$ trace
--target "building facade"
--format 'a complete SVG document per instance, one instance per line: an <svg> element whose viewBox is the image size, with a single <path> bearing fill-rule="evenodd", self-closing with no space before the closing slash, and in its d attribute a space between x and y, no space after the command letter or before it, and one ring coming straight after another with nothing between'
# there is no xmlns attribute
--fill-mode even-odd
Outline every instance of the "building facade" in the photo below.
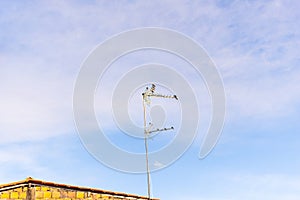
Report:
<svg viewBox="0 0 300 200"><path fill-rule="evenodd" d="M29 177L24 180L0 185L0 200L40 200L44 199L51 200L82 200L86 199L91 200L100 200L104 199L117 200L145 200L149 198L147 197L130 194L110 191L92 188L75 186L57 183L49 182L33 179ZM160 200L158 199L151 199L154 200Z"/></svg>

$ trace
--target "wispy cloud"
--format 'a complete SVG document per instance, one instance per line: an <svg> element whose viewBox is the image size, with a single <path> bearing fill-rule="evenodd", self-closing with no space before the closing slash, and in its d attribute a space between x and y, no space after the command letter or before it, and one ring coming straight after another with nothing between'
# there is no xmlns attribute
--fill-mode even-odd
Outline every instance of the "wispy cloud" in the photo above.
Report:
<svg viewBox="0 0 300 200"><path fill-rule="evenodd" d="M278 1L264 1L242 2L236 1L229 4L210 2L203 3L197 2L191 2L184 4L177 2L159 2L160 6L152 3L131 2L127 4L94 2L86 4L56 1L47 1L34 4L6 4L7 10L2 13L1 25L6 30L2 34L6 40L2 40L1 57L1 90L4 95L1 99L2 113L3 132L19 132L19 136L32 132L39 133L68 125L59 132L66 132L71 125L71 104L73 84L81 62L93 47L111 34L134 27L151 25L174 28L191 36L206 48L220 69L225 81L225 86L228 98L228 113L241 115L280 116L287 110L292 110L298 103L297 98L296 85L299 73L294 66L300 63L297 59L297 47L299 43L299 31L296 27L298 12L287 3ZM273 97L279 95L284 91L285 95L277 98L275 102ZM270 78L269 74L277 74ZM63 117L62 113L70 113ZM155 6L154 10L148 9Z"/></svg>
<svg viewBox="0 0 300 200"><path fill-rule="evenodd" d="M71 99L71 93L72 86L70 78L63 75L58 71L51 68L39 58L36 59L28 58L24 62L23 58L15 59L11 57L0 60L2 66L0 70L1 83L0 87L1 95L0 103L1 111L0 121L1 125L1 143L5 143L11 141L18 141L27 140L27 141L43 139L52 136L70 131L72 125Z"/></svg>

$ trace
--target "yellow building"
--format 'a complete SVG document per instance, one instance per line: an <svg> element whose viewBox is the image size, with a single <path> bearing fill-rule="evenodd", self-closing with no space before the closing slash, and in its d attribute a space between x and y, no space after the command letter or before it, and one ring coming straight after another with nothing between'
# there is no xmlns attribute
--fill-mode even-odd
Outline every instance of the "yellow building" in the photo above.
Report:
<svg viewBox="0 0 300 200"><path fill-rule="evenodd" d="M24 180L16 182L5 184L0 184L0 200L37 200L41 199L56 200L82 200L86 199L91 200L100 200L104 199L117 200L143 200L148 199L147 197L130 194L110 191L92 188L75 186L44 181L33 179L29 177Z"/></svg>

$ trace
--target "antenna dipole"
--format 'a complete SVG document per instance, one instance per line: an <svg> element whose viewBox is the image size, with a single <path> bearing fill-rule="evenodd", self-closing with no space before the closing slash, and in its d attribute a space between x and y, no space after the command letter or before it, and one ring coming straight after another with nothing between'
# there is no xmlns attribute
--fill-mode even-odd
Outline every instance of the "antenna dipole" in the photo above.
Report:
<svg viewBox="0 0 300 200"><path fill-rule="evenodd" d="M150 97L169 98L178 100L177 96L175 95L166 95L155 93L156 86L153 84L152 83L150 90L147 86L144 93L142 93L143 100L143 104L144 124L144 138L145 146L146 160L147 180L148 199L150 200L151 199L150 182L150 173L148 155L148 136L152 133L166 131L175 129L173 128L175 127L163 128L159 128L151 130L151 128L153 124L151 123L149 123L149 128L147 128L146 109L146 105L150 106L151 101Z"/></svg>

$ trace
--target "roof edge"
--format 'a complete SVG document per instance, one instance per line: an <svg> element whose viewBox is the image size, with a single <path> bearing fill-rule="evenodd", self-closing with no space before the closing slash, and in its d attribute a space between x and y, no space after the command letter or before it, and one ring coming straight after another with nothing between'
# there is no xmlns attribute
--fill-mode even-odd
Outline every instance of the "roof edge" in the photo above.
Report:
<svg viewBox="0 0 300 200"><path fill-rule="evenodd" d="M5 184L0 184L0 190L5 188L8 187L16 186L21 185L28 184L30 183L34 185L43 185L53 187L66 188L64 189L75 190L91 192L100 193L111 195L127 197L130 197L142 199L148 199L148 197L131 194L120 192L116 192L94 188L85 187L70 185L58 183L51 182L35 179L34 179L31 177L27 177L26 179L19 181L9 183ZM153 200L158 200L160 199L154 198L150 198Z"/></svg>

